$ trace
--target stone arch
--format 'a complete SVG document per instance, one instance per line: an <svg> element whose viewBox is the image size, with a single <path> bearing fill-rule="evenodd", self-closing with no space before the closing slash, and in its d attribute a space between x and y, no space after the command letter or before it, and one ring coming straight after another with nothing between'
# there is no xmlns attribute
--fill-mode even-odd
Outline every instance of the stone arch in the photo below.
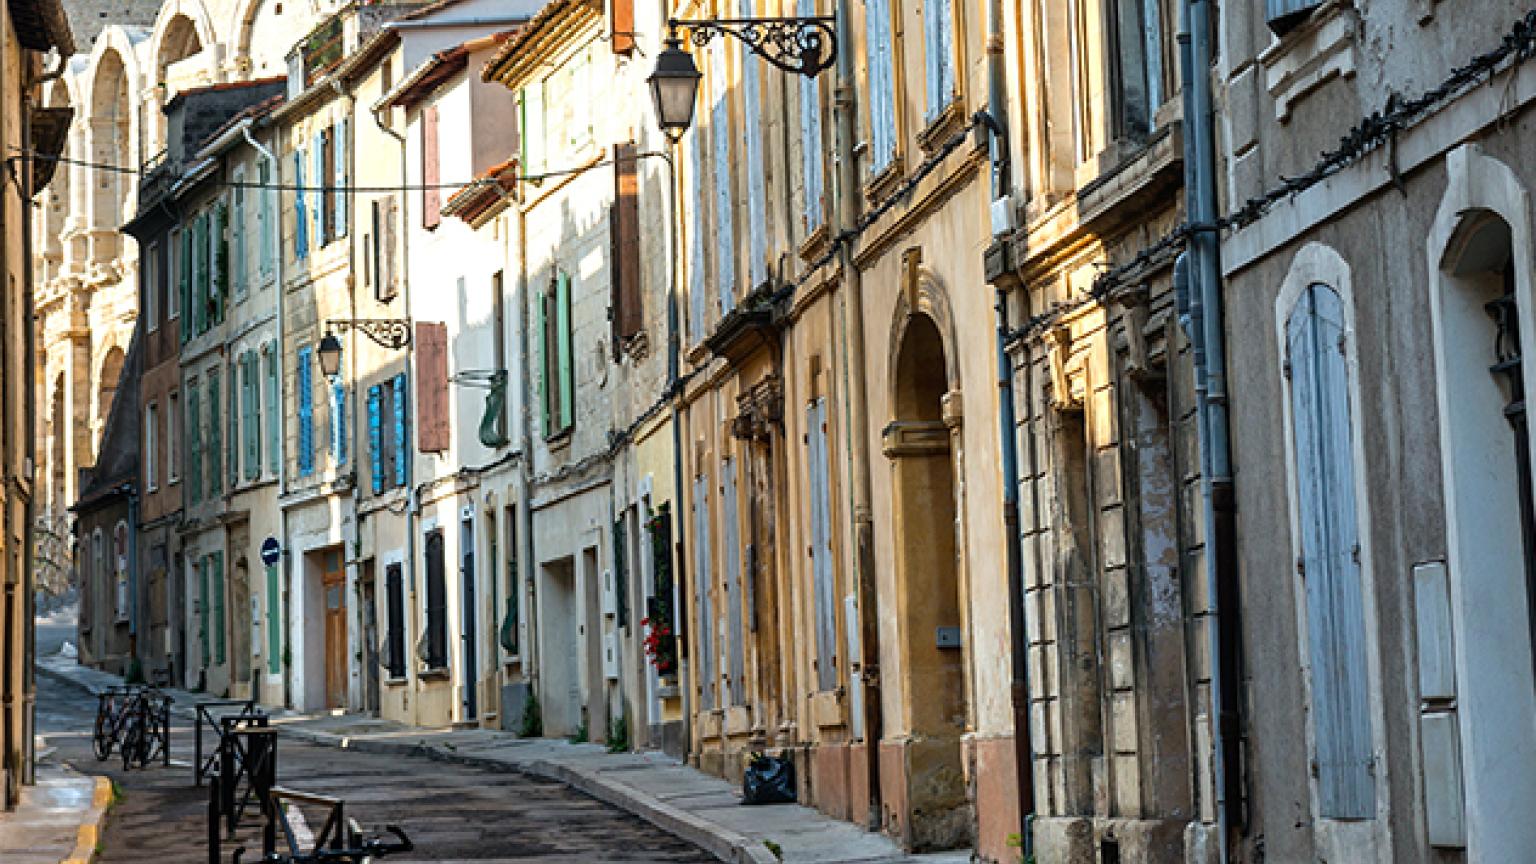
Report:
<svg viewBox="0 0 1536 864"><path fill-rule="evenodd" d="M84 175L90 178L89 224L91 231L91 261L104 264L119 255L118 227L133 217L136 190L131 171L138 168L139 160L136 145L138 140L137 99L139 72L133 46L124 44L127 40L121 28L109 27L98 41L87 75L88 99L84 106L87 161L128 170L95 169Z"/></svg>
<svg viewBox="0 0 1536 864"><path fill-rule="evenodd" d="M947 290L937 276L925 268L918 268L916 272L907 277L908 283L897 296L888 345L888 369L895 370L906 331L916 317L921 316L930 320L941 338L946 360L945 371L948 389L957 393L960 389L960 377L955 347L958 343L955 321ZM896 391L897 379L893 373L890 383L891 405L896 405Z"/></svg>
<svg viewBox="0 0 1536 864"><path fill-rule="evenodd" d="M66 373L61 370L54 379L49 405L48 422L48 446L50 453L51 472L48 478L48 496L51 510L57 515L66 504L69 452L71 436L70 431Z"/></svg>
<svg viewBox="0 0 1536 864"><path fill-rule="evenodd" d="M219 42L218 35L204 4L195 0L172 0L161 7L151 32L148 57L153 64L154 79L145 81L146 86L153 86L163 82L165 67L170 63L193 55Z"/></svg>
<svg viewBox="0 0 1536 864"><path fill-rule="evenodd" d="M1536 824L1524 815L1536 808L1536 778L1522 768L1536 761L1536 742L1530 734L1530 718L1536 715L1536 692L1533 688L1533 623L1528 610L1532 550L1523 541L1532 493L1518 481L1531 477L1534 437L1522 414L1506 416L1524 382L1536 382L1536 290L1533 286L1533 226L1528 189L1517 173L1473 144L1464 144L1446 155L1447 187L1426 243L1443 480L1451 627L1450 650L1454 655L1456 716L1462 771L1458 779L1464 786L1466 848L1469 859L1514 860L1536 845ZM1489 316L1489 302L1499 317Z"/></svg>
<svg viewBox="0 0 1536 864"><path fill-rule="evenodd" d="M257 16L266 0L240 0L235 5L234 14L227 32L232 35L233 53L233 60L237 74L242 74L249 70L251 64L250 55L252 41Z"/></svg>
<svg viewBox="0 0 1536 864"><path fill-rule="evenodd" d="M106 351L95 376L97 401L96 412L99 423L104 425L109 415L116 395L119 388L125 357L123 350L118 345L112 345Z"/></svg>

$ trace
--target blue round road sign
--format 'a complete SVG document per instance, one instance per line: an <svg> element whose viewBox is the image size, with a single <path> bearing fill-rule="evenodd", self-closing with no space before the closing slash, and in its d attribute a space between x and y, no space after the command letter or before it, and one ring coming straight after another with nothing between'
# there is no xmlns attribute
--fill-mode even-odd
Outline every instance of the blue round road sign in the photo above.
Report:
<svg viewBox="0 0 1536 864"><path fill-rule="evenodd" d="M268 566L275 566L278 562L281 550L277 540L272 537L268 537L263 542L260 548L260 557L264 564Z"/></svg>

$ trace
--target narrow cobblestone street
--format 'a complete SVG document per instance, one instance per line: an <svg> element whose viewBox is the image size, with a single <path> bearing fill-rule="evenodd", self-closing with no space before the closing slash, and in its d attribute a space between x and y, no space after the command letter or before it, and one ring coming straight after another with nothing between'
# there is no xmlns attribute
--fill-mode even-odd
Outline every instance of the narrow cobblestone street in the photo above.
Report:
<svg viewBox="0 0 1536 864"><path fill-rule="evenodd" d="M714 859L655 827L556 783L416 758L377 755L322 747L279 737L279 783L292 788L344 798L348 814L371 833L390 823L400 825L410 834L418 850L388 861L565 862L626 861L706 862ZM85 693L47 678L39 678L38 728L48 747L58 748L50 758L85 773L109 775L120 790L102 841L100 862L150 862L161 864L206 861L206 788L193 787L191 774L192 730L185 721L173 718L173 766L124 771L117 756L99 763L90 751L95 702ZM255 861L255 843L244 861Z"/></svg>

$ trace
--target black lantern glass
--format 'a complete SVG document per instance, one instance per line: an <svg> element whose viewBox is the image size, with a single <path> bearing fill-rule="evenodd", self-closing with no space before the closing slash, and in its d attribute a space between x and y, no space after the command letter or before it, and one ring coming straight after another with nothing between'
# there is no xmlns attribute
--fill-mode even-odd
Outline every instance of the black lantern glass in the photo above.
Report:
<svg viewBox="0 0 1536 864"><path fill-rule="evenodd" d="M327 332L321 340L317 352L321 370L326 377L333 378L338 375L342 348L340 341L333 333Z"/></svg>
<svg viewBox="0 0 1536 864"><path fill-rule="evenodd" d="M679 140L691 125L695 108L696 95L701 75L689 53L683 50L681 39L667 38L663 51L659 54L656 66L648 80L651 89L659 124L664 132L674 141Z"/></svg>

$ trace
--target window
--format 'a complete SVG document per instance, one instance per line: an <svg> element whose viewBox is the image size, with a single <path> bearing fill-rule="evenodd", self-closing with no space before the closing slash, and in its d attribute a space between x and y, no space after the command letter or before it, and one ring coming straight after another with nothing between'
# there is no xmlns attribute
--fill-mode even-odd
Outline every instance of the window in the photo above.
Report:
<svg viewBox="0 0 1536 864"><path fill-rule="evenodd" d="M507 605L506 616L500 634L501 645L513 658L520 654L520 613L521 585L518 569L519 554L518 541L519 535L516 508L509 505L505 510L505 542L506 546L505 561L507 584Z"/></svg>
<svg viewBox="0 0 1536 864"><path fill-rule="evenodd" d="M305 154L302 148L294 152L293 159L294 183L295 189L293 193L294 211L294 261L303 261L308 256L308 209L306 200L308 193L305 187Z"/></svg>
<svg viewBox="0 0 1536 864"><path fill-rule="evenodd" d="M258 177L262 187L259 191L260 203L258 210L259 256L258 270L262 278L270 278L274 272L276 249L275 239L276 227L272 209L273 196L277 193L267 187L272 183L272 166L269 160L262 158L258 164Z"/></svg>
<svg viewBox="0 0 1536 864"><path fill-rule="evenodd" d="M448 641L444 533L439 527L426 535L425 638L425 662L428 669L442 669L448 666L447 645Z"/></svg>
<svg viewBox="0 0 1536 864"><path fill-rule="evenodd" d="M207 372L207 394L209 409L209 431L208 446L206 451L209 462L208 469L208 491L210 498L222 492L221 462L223 422L221 416L221 382L219 370L215 368Z"/></svg>
<svg viewBox="0 0 1536 864"><path fill-rule="evenodd" d="M894 58L895 45L892 30L892 0L866 0L865 27L868 74L871 171L877 174L888 168L896 157L896 120Z"/></svg>
<svg viewBox="0 0 1536 864"><path fill-rule="evenodd" d="M441 223L441 190L435 187L440 182L439 123L439 114L437 106L425 106L421 112L421 139L423 196L422 201L422 225L428 229L435 229Z"/></svg>
<svg viewBox="0 0 1536 864"><path fill-rule="evenodd" d="M1284 35L1300 23L1315 9L1323 4L1324 0L1265 0L1266 21L1270 29L1278 35Z"/></svg>
<svg viewBox="0 0 1536 864"><path fill-rule="evenodd" d="M180 431L182 422L180 410L180 395L178 390L171 390L167 397L167 446L166 459L167 483L172 486L179 481L181 474L181 462Z"/></svg>
<svg viewBox="0 0 1536 864"><path fill-rule="evenodd" d="M158 461L159 415L158 404L152 400L146 405L144 419L145 433L143 457L145 484L147 490L153 492L157 490L159 483Z"/></svg>
<svg viewBox="0 0 1536 864"><path fill-rule="evenodd" d="M827 401L824 396L810 402L806 410L807 467L809 471L811 548L816 656L815 664L818 690L835 690L838 685L836 619L837 610L834 565L831 545L832 515L828 450Z"/></svg>
<svg viewBox="0 0 1536 864"><path fill-rule="evenodd" d="M545 85L542 80L524 86L518 93L518 102L521 163L525 166L524 173L537 174L544 170L546 163L546 116L544 98Z"/></svg>
<svg viewBox="0 0 1536 864"><path fill-rule="evenodd" d="M246 204L247 196L244 186L246 175L244 166L237 166L233 173L233 186L231 193L233 200L233 221L230 227L230 244L232 252L231 277L234 298L237 302L244 301L248 292L248 259L246 226L247 214Z"/></svg>
<svg viewBox="0 0 1536 864"><path fill-rule="evenodd" d="M926 107L925 120L930 123L936 121L955 98L955 64L953 37L954 22L951 0L923 0L924 11Z"/></svg>
<svg viewBox="0 0 1536 864"><path fill-rule="evenodd" d="M211 659L210 643L211 633L211 615L212 599L209 576L210 562L209 557L205 556L197 560L196 567L199 583L198 608L199 631L198 635L202 667L207 667Z"/></svg>
<svg viewBox="0 0 1536 864"><path fill-rule="evenodd" d="M1110 8L1112 16L1111 45L1115 61L1111 67L1115 82L1114 133L1117 138L1137 142L1144 140L1153 128L1153 116L1162 99L1162 20L1158 0L1114 0Z"/></svg>
<svg viewBox="0 0 1536 864"><path fill-rule="evenodd" d="M804 228L807 234L815 230L824 221L824 174L820 95L817 79L809 76L800 76L801 154L804 195ZM812 17L816 15L815 0L797 0L797 16Z"/></svg>
<svg viewBox="0 0 1536 864"><path fill-rule="evenodd" d="M215 551L209 557L209 568L213 591L213 603L212 616L214 659L215 664L224 664L227 658L226 641L227 620L225 596L224 563L224 553Z"/></svg>
<svg viewBox="0 0 1536 864"><path fill-rule="evenodd" d="M406 677L406 667L405 596L401 563L391 563L386 566L386 617L385 664L389 679L401 679Z"/></svg>
<svg viewBox="0 0 1536 864"><path fill-rule="evenodd" d="M761 122L760 79L761 62L755 53L742 51L743 120L746 127L743 131L743 159L747 185L746 194L747 222L749 253L746 292L752 291L767 282L767 260L766 189ZM740 8L744 17L755 17L758 13L756 0L740 0Z"/></svg>
<svg viewBox="0 0 1536 864"><path fill-rule="evenodd" d="M1367 819L1375 813L1374 766L1363 595L1356 502L1356 476L1343 301L1331 287L1313 283L1302 292L1286 323L1286 368L1288 377L1300 570L1305 589L1306 645L1315 749L1314 762L1321 816L1342 819Z"/></svg>
<svg viewBox="0 0 1536 864"><path fill-rule="evenodd" d="M197 382L193 380L187 384L187 408L188 468L187 472L188 484L186 492L190 499L189 503L194 504L201 500L203 487L200 413L200 394Z"/></svg>
<svg viewBox="0 0 1536 864"><path fill-rule="evenodd" d="M298 469L300 476L308 476L314 472L314 409L312 376L313 372L312 347L305 345L298 350L296 360L297 366L295 372L296 384Z"/></svg>
<svg viewBox="0 0 1536 864"><path fill-rule="evenodd" d="M162 245L158 242L152 242L147 245L141 261L141 286L143 294L144 320L146 331L151 332L158 330L163 291L161 260Z"/></svg>
<svg viewBox="0 0 1536 864"><path fill-rule="evenodd" d="M334 459L337 466L345 465L348 457L348 430L346 420L346 392L345 387L338 375L336 380L332 382L332 402L331 406L332 420L332 443Z"/></svg>
<svg viewBox="0 0 1536 864"><path fill-rule="evenodd" d="M713 106L710 123L713 145L712 159L715 206L715 275L721 314L728 314L735 306L735 251L733 225L733 210L737 197L733 188L729 112L730 85L727 66L727 43L722 39L711 50L711 67L710 78Z"/></svg>
<svg viewBox="0 0 1536 864"><path fill-rule="evenodd" d="M262 416L259 356L255 351L249 350L241 355L239 362L240 373L241 411L243 417L244 477L251 481L259 479L261 475L261 434ZM270 413L267 422L272 422Z"/></svg>
<svg viewBox="0 0 1536 864"><path fill-rule="evenodd" d="M546 437L554 437L568 431L574 424L574 391L572 346L570 319L570 276L561 270L556 275L549 290L540 295L537 326L541 336L540 390L542 401L543 430Z"/></svg>
<svg viewBox="0 0 1536 864"><path fill-rule="evenodd" d="M371 488L375 495L405 484L406 425L405 420L405 377L403 374L370 387L367 394L368 429Z"/></svg>
<svg viewBox="0 0 1536 864"><path fill-rule="evenodd" d="M129 586L128 551L130 542L129 537L129 529L126 521L120 520L114 525L113 536L113 569L115 576L115 601L116 619L119 623L129 621L131 614L131 604Z"/></svg>
<svg viewBox="0 0 1536 864"><path fill-rule="evenodd" d="M280 452L279 437L283 423L278 411L279 392L278 379L278 367L275 341L271 341L262 349L265 356L265 398L267 466L268 472L274 475L278 474Z"/></svg>

